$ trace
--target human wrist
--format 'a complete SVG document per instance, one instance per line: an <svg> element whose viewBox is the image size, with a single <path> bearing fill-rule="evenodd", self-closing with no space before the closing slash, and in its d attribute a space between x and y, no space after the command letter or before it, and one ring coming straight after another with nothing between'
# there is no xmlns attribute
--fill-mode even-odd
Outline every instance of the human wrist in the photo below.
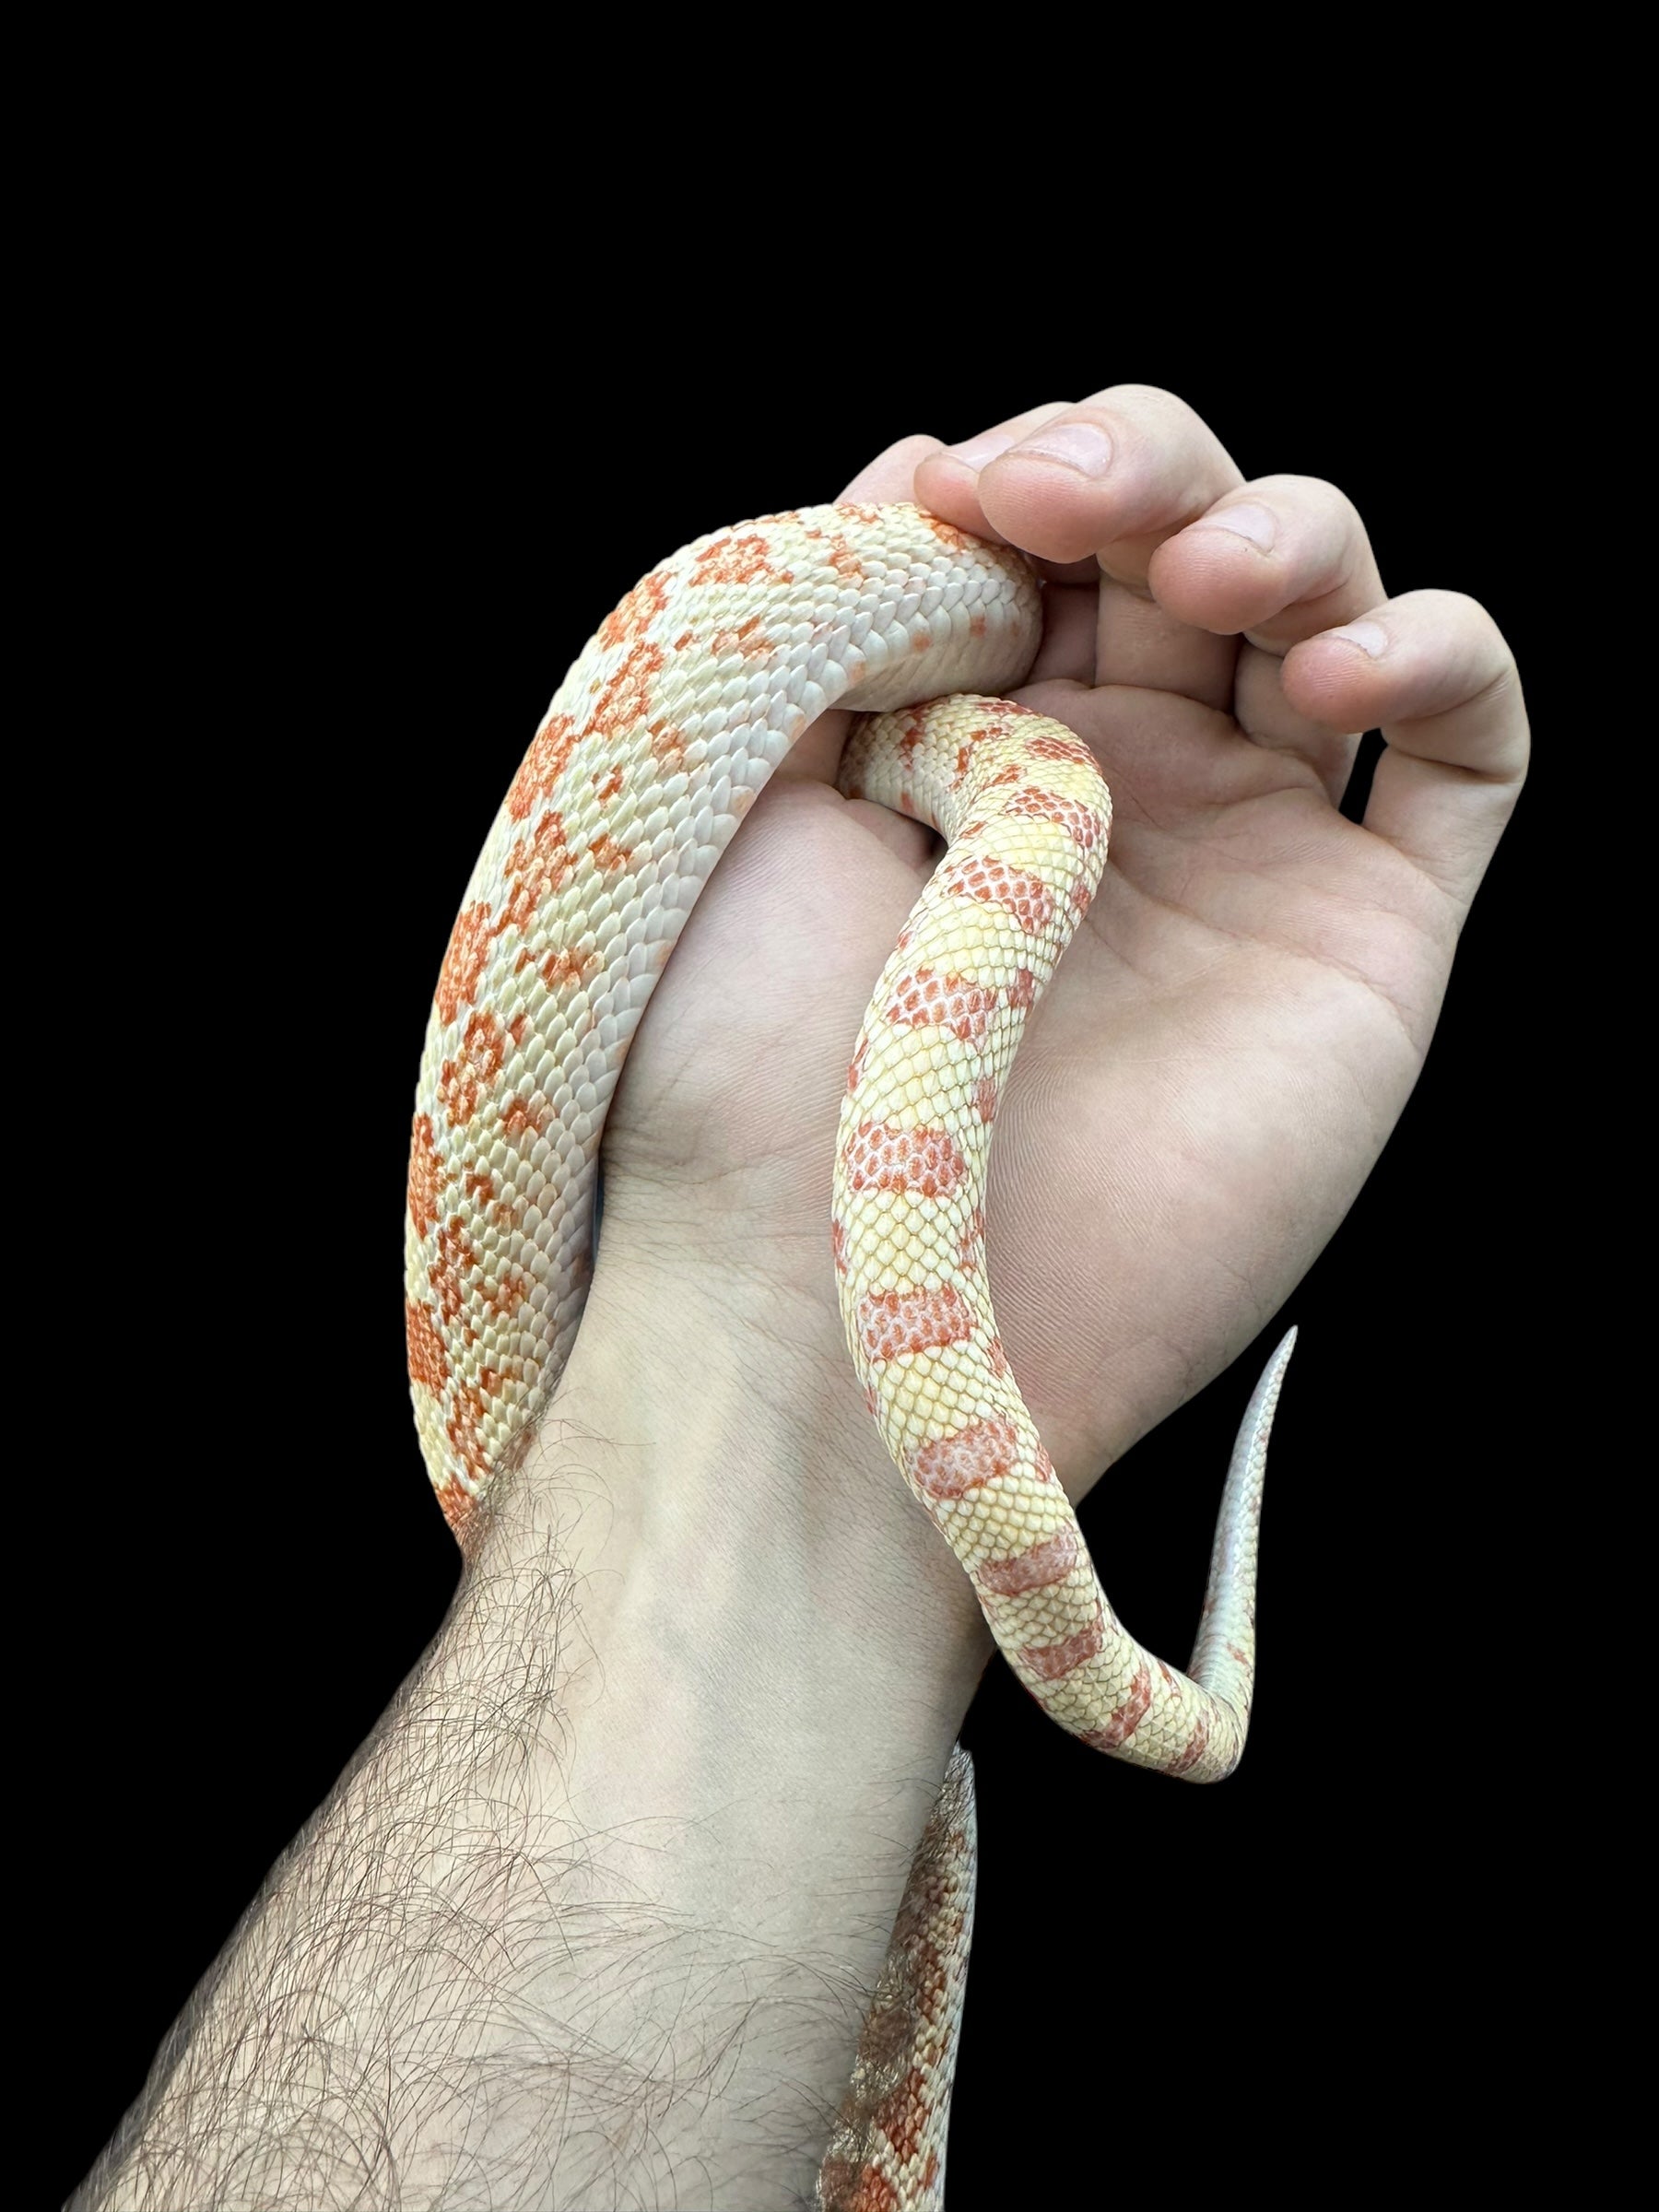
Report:
<svg viewBox="0 0 1659 2212"><path fill-rule="evenodd" d="M848 1714L853 1735L875 1746L891 1735L894 1704L947 1712L947 1744L991 1648L972 1592L938 1535L912 1500L868 1418L830 1303L782 1278L763 1281L655 1249L629 1250L608 1240L570 1365L523 1465L500 1477L472 1548L472 1574L509 1589L528 1566L549 1566L579 1591L577 1605L610 1688L653 1669L665 1639L678 1652L691 1639L703 1653L702 1694L724 1698L761 1667L793 1683L801 1701Z"/></svg>

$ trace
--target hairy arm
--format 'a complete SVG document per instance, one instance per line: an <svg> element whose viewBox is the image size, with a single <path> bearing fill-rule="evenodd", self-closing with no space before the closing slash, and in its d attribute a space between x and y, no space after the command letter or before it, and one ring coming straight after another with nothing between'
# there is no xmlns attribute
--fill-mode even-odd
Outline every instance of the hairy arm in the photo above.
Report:
<svg viewBox="0 0 1659 2212"><path fill-rule="evenodd" d="M145 2093L74 2202L83 2207L717 2203L768 2207L807 2199L917 1835L987 1643L959 1571L892 1482L849 1382L795 1344L786 1308L747 1317L769 1348L767 1390L706 1356L682 1365L674 1353L675 1285L665 1273L636 1300L602 1268L579 1353L536 1463L501 1488L444 1628L333 1795L285 1856L166 2041Z"/></svg>

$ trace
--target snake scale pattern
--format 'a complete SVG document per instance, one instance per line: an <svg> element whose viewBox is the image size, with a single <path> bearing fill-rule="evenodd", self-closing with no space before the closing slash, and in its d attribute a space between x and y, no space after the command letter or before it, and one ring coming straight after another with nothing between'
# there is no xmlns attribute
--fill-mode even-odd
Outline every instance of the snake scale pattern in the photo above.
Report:
<svg viewBox="0 0 1659 2212"><path fill-rule="evenodd" d="M1117 1622L1001 1347L989 1293L983 1230L987 1160L999 1102L1024 1025L1097 889L1106 860L1112 801L1092 754L1068 729L1000 696L1028 672L1041 634L1041 585L1022 558L907 505L824 507L762 518L697 540L648 574L601 625L561 684L489 831L445 953L427 1033L411 1147L406 1248L407 1352L418 1439L440 1502L457 1533L491 1477L521 1456L567 1362L589 1283L599 1146L606 1110L641 1013L700 888L771 773L812 720L834 704L862 711L841 761L839 787L935 827L948 847L909 917L854 1044L838 1134L829 1246L853 1361L887 1450L966 1571L1009 1665L1049 1714L1095 1748L1196 1782L1227 1774L1242 1752L1253 1671L1255 1549L1267 1436L1293 1334L1276 1351L1247 1411L1223 1496L1200 1637L1186 1674L1147 1653ZM959 1751L920 1850L818 2190L830 2212L918 2212L943 2203L946 2130L971 1924L973 1826L971 1771Z"/></svg>

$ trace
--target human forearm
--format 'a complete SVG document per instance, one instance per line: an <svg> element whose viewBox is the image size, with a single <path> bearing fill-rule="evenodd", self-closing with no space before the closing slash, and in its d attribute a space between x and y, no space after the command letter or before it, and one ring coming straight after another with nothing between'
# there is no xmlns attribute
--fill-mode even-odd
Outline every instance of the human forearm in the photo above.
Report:
<svg viewBox="0 0 1659 2212"><path fill-rule="evenodd" d="M654 1303L596 1312L537 1459L501 1493L449 1621L351 1771L288 1855L169 2041L146 2095L76 2202L89 2206L655 2201L672 2194L773 2206L809 2189L914 1841L983 1647L947 1558L864 1435L856 1393L793 1346L786 1316L770 1300L771 1386L759 1393L707 1357L676 1367L673 1281L658 1275ZM905 1580L938 1590L899 1606Z"/></svg>

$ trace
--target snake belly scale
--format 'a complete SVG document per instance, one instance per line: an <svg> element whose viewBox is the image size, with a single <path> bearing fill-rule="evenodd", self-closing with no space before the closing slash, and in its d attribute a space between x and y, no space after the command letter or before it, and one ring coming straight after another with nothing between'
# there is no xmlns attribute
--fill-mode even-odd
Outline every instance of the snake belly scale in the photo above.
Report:
<svg viewBox="0 0 1659 2212"><path fill-rule="evenodd" d="M1276 1351L1247 1411L1222 1500L1200 1639L1186 1674L1147 1653L1117 1622L1003 1351L989 1295L984 1242L985 1175L998 1102L1024 1024L1096 891L1106 859L1112 802L1092 754L1066 728L999 696L1028 671L1041 633L1041 586L1021 557L903 504L824 507L762 518L700 538L650 572L599 627L559 688L490 830L446 949L426 1037L411 1147L406 1243L406 1309L411 1391L423 1456L442 1508L458 1534L490 1479L523 1453L567 1362L587 1291L600 1138L608 1102L648 997L700 888L771 771L811 722L833 704L862 710L841 762L840 789L924 820L948 841L879 981L853 1053L836 1148L829 1247L853 1362L889 1454L969 1574L1001 1651L1044 1711L1092 1747L1194 1781L1225 1775L1241 1753L1253 1672L1255 1549L1267 1435L1294 1333ZM818 2186L823 2206L918 2212L942 2203L946 2128L972 1910L971 1774L959 1752L923 1842Z"/></svg>

